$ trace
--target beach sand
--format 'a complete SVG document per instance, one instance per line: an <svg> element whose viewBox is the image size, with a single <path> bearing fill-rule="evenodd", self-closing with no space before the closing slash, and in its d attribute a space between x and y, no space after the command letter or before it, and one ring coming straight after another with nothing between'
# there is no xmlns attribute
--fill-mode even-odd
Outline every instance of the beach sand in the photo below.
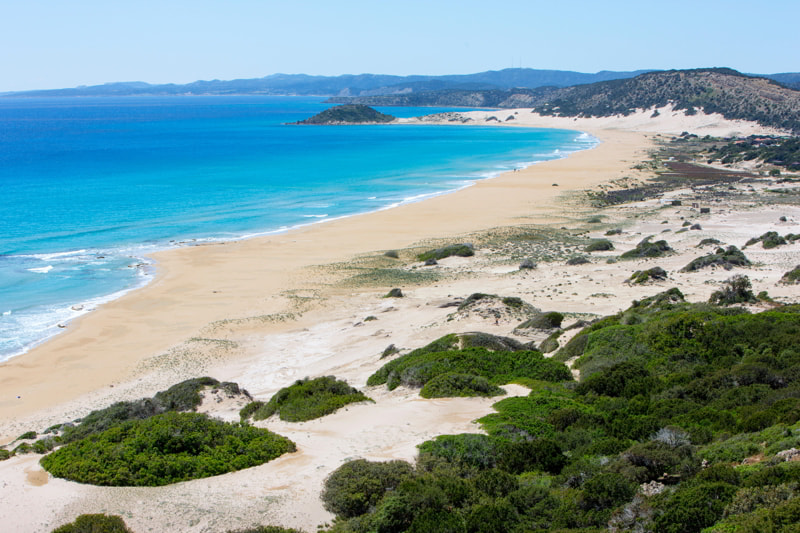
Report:
<svg viewBox="0 0 800 533"><path fill-rule="evenodd" d="M447 258L435 267L401 270L429 283L402 285L403 278L369 278L377 265L391 268L394 260L382 256L385 250L399 250L405 266L415 247L422 249L509 227L551 228L577 240L604 235L585 223L594 212L577 193L622 178L644 180L650 174L632 167L646 158L657 138L687 131L701 135L749 134L764 131L753 125L701 114L689 117L663 109L658 121L648 120L651 112L609 119L572 119L535 116L525 109L470 113L474 123L484 123L487 116L515 116L514 125L565 128L588 132L602 141L596 148L480 182L461 191L388 210L304 227L284 234L241 241L181 248L156 254L157 274L151 283L69 324L66 332L23 355L0 365L0 442L8 442L25 431L71 420L117 400L148 396L186 378L206 375L237 382L259 400L305 376L337 375L376 400L375 404L356 405L319 420L294 425L270 420L260 424L295 440L299 451L262 466L235 473L159 488L100 488L51 478L39 468L37 455L19 456L0 462L0 521L8 531L47 531L87 511L121 514L134 531L220 531L262 523L314 530L317 525L331 520L318 498L324 478L349 458L413 460L416 445L438 434L481 431L473 421L491 410L492 399L422 400L414 390L365 388L366 378L381 366L380 354L390 343L408 351L450 332L479 330L502 335L512 334L516 322L456 314L442 304L477 291L519 297L542 309L566 312L569 320L613 313L628 306L631 301L677 285L691 301L705 300L731 272L677 273L678 269L703 252L695 247L700 238L712 236L741 247L748 238L772 230L797 233L800 211L796 206L715 205L709 215L701 215L689 205L665 207L657 200L603 210L603 228L616 223L625 232L612 238L617 250L596 256L590 264L565 268L563 261L543 262L536 270L518 270L519 258L480 246L474 258ZM608 264L605 259L631 248L645 236L667 230L676 254L657 263L671 273L668 282L636 288L623 283L635 269L654 267L652 260ZM800 244L769 250L747 249L759 266L747 271L756 291L766 290L777 299L793 297L793 288L776 284L782 273L800 263ZM204 408L216 416L237 421L240 403L219 403ZM702 230L675 234L685 220L701 223ZM405 298L382 298L394 285L404 288ZM692 200L693 190L670 192L671 198ZM525 394L524 388L511 386L509 394Z"/></svg>

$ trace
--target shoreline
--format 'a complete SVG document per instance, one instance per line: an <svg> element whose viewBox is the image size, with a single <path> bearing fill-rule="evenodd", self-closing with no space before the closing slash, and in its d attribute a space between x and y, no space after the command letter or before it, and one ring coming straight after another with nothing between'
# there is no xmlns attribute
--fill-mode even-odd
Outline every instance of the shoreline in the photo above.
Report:
<svg viewBox="0 0 800 533"><path fill-rule="evenodd" d="M594 148L599 142L595 137L586 141L587 148L557 150L545 156L552 159L531 160L527 158L523 160L508 159L507 169L486 168L475 176L464 175L463 179L447 181L448 189L414 194L368 210L332 216L308 215L309 221L299 221L295 224L245 232L239 235L186 238L177 238L150 245L135 245L143 248L139 254L128 256L133 263L128 268L135 268L135 273L129 281L129 285L109 293L89 298L67 302L53 312L59 314L58 320L46 323L45 331L49 331L45 336L26 343L12 353L0 355L0 365L19 357L67 333L76 322L107 304L146 287L158 276L158 267L155 255L183 248L230 243L251 239L264 238L300 230L308 226L333 222L352 217L366 215L441 196L452 194L485 180L494 179L505 173L523 169L535 164L564 158L575 152ZM75 254L80 251L68 251L36 253L55 255ZM578 130L568 129L576 134L576 139L585 133ZM571 144L584 144L574 139ZM499 124L492 127L505 125Z"/></svg>
<svg viewBox="0 0 800 533"><path fill-rule="evenodd" d="M181 320L179 326L159 342L144 341L141 350L131 350L132 337L152 338L143 323L153 324L159 318L140 316L154 313L147 302L167 299L173 288L162 288L181 277L174 269L192 271L191 265L201 260L201 256L226 248L225 255L240 253L249 255L262 245L273 251L297 248L297 239L328 239L330 234L341 240L342 233L362 232L361 226L368 226L373 218L386 230L382 235L372 230L368 241L353 238L340 252L320 254L311 250L293 251L292 269L345 260L353 256L379 249L405 248L420 240L438 238L514 222L517 217L525 216L532 199L517 207L513 216L484 213L479 222L472 215L469 222L457 220L462 196L471 205L484 203L474 197L483 193L483 189L494 189L495 196L504 196L504 191L522 178L547 172L552 165L558 166L583 154L594 153L603 145L603 139L595 133L587 132L601 142L592 149L573 152L562 158L540 162L517 171L508 171L490 179L482 179L464 188L394 207L306 225L283 232L237 240L213 242L156 252L147 256L157 264L158 272L150 282L100 306L96 310L73 319L66 330L27 351L0 364L0 386L6 393L0 399L0 419L7 421L125 380L142 359L158 355L188 339L207 323L243 314L240 306L221 305L221 314L202 313L191 318L192 326ZM559 194L591 184L592 179L554 188L546 178L538 186L550 202ZM432 221L448 218L449 222L427 224L399 232L391 226L400 227L406 218L422 218ZM250 303L245 306L255 316L281 311L275 307L258 309L258 304ZM64 374L55 379L42 374L49 368L58 368L69 376L70 384L63 384ZM288 287L285 276L282 283L271 283L271 293L280 293L281 286ZM196 299L198 305L218 305L205 295ZM203 281L213 286L216 274L207 272ZM138 315L141 321L132 327L114 326L121 323L134 324ZM271 273L283 270L279 265L273 265ZM113 362L101 354L114 353ZM101 351L94 356L85 354L90 350ZM107 335L113 335L116 342L110 342ZM172 301L172 308L183 307ZM297 252L308 259L297 258Z"/></svg>

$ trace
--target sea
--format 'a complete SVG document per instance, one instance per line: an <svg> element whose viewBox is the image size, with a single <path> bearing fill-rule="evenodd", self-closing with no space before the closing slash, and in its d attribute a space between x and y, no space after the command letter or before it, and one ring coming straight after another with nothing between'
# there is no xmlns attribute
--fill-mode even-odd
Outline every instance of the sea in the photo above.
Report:
<svg viewBox="0 0 800 533"><path fill-rule="evenodd" d="M145 97L61 98L0 98L0 361L20 354L63 330L67 322L148 282L158 268L147 256L154 251L212 241L238 239L286 231L300 226L388 208L451 192L505 172L593 147L599 141L578 131L487 126L409 125L307 126L288 125L328 108L323 98L259 96L154 96ZM443 108L377 108L402 118L452 110ZM498 118L505 121L510 112L498 111Z"/></svg>

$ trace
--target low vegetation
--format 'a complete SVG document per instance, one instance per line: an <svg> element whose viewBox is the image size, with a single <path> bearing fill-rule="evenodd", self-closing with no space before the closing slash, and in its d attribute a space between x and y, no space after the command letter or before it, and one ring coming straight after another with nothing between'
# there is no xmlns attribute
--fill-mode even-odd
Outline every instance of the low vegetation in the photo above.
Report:
<svg viewBox="0 0 800 533"><path fill-rule="evenodd" d="M639 242L634 249L627 251L620 255L620 259L627 260L646 258L661 257L673 251L672 249L665 240L661 240L653 242L651 241L652 237L647 237Z"/></svg>
<svg viewBox="0 0 800 533"><path fill-rule="evenodd" d="M483 383L479 378L484 378L490 384L498 385L521 379L537 379L551 381L572 380L571 374L566 366L560 363L544 358L540 352L531 350L496 350L473 346L456 349L452 348L456 339L449 336L394 360L386 364L369 378L367 384L373 386L384 384L391 390L401 385L412 387L424 387L430 381L445 374L459 373L458 378L441 378L427 389L441 391L457 383ZM460 388L458 396L476 394L481 391L465 386ZM477 378L470 382L470 378Z"/></svg>
<svg viewBox="0 0 800 533"><path fill-rule="evenodd" d="M758 301L752 290L752 286L748 277L743 275L735 275L724 282L723 287L719 290L713 292L709 299L709 303L722 306L740 303L754 303Z"/></svg>
<svg viewBox="0 0 800 533"><path fill-rule="evenodd" d="M133 533L126 525L121 517L116 515L94 514L84 514L78 516L74 521L54 529L51 533Z"/></svg>
<svg viewBox="0 0 800 533"><path fill-rule="evenodd" d="M130 420L66 445L41 459L42 466L54 476L88 484L112 486L157 486L217 475L255 466L271 460L285 453L295 451L295 446L290 440L266 430L245 425L232 424L213 419L203 414L167 412L141 420Z"/></svg>
<svg viewBox="0 0 800 533"><path fill-rule="evenodd" d="M251 417L255 420L263 420L277 413L282 421L297 422L310 420L330 414L351 403L367 401L371 402L372 400L342 380L337 380L333 375L312 379L307 378L296 381L293 385L280 389L267 403L256 401L249 404L240 411L240 415L243 421Z"/></svg>
<svg viewBox="0 0 800 533"><path fill-rule="evenodd" d="M800 283L800 264L793 269L784 273L780 280L781 283L786 284L795 284Z"/></svg>
<svg viewBox="0 0 800 533"><path fill-rule="evenodd" d="M454 244L447 246L427 251L420 254L416 257L419 261L438 260L453 256L466 257L474 256L474 247L469 244Z"/></svg>
<svg viewBox="0 0 800 533"><path fill-rule="evenodd" d="M610 240L606 239L595 239L590 242L584 249L585 252L605 251L614 250L614 245Z"/></svg>
<svg viewBox="0 0 800 533"><path fill-rule="evenodd" d="M753 245L759 242L761 242L763 248L768 249L787 244L787 239L781 236L776 231L769 231L756 238L751 238L746 242L745 247Z"/></svg>
<svg viewBox="0 0 800 533"><path fill-rule="evenodd" d="M726 270L730 270L735 267L743 267L750 266L751 263L744 253L736 247L731 245L726 248L719 247L713 253L702 256L695 259L681 269L681 272L693 272L711 266L716 267L720 267Z"/></svg>
<svg viewBox="0 0 800 533"><path fill-rule="evenodd" d="M526 380L532 391L527 397L507 398L495 404L496 412L479 420L487 434L442 435L419 446L419 458L385 483L375 482L381 475L347 462L326 481L326 491L340 500L360 502L343 512L328 506L338 516L330 532L407 531L667 531L672 532L793 531L800 518L800 463L785 461L800 444L800 312L792 305L752 314L742 309L687 303L676 288L634 303L629 309L587 325L575 338L584 340L571 348L582 377L579 383ZM741 461L753 455L762 458L745 465ZM330 484L341 475L348 484ZM494 356L519 355L514 352L495 352Z"/></svg>
<svg viewBox="0 0 800 533"><path fill-rule="evenodd" d="M307 119L298 122L295 124L308 125L331 125L348 124L371 123L385 123L392 122L396 118L390 115L384 114L368 106L360 104L346 104L329 108Z"/></svg>
<svg viewBox="0 0 800 533"><path fill-rule="evenodd" d="M657 266L649 269L634 272L628 280L629 283L638 284L643 284L652 281L663 281L667 279L667 272L662 268Z"/></svg>

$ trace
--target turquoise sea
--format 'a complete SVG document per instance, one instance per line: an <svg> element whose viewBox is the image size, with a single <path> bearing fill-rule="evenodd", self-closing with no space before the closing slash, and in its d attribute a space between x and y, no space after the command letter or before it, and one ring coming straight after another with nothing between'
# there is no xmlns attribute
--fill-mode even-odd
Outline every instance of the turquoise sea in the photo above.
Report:
<svg viewBox="0 0 800 533"><path fill-rule="evenodd" d="M592 147L598 141L581 132L503 127L382 125L313 127L284 125L308 117L328 107L321 98L232 96L228 97L168 97L0 99L0 360L19 354L59 331L60 325L148 281L154 268L145 257L149 252L199 241L237 239L399 205L452 191L505 171ZM380 108L383 112L405 117L445 111L437 108Z"/></svg>

